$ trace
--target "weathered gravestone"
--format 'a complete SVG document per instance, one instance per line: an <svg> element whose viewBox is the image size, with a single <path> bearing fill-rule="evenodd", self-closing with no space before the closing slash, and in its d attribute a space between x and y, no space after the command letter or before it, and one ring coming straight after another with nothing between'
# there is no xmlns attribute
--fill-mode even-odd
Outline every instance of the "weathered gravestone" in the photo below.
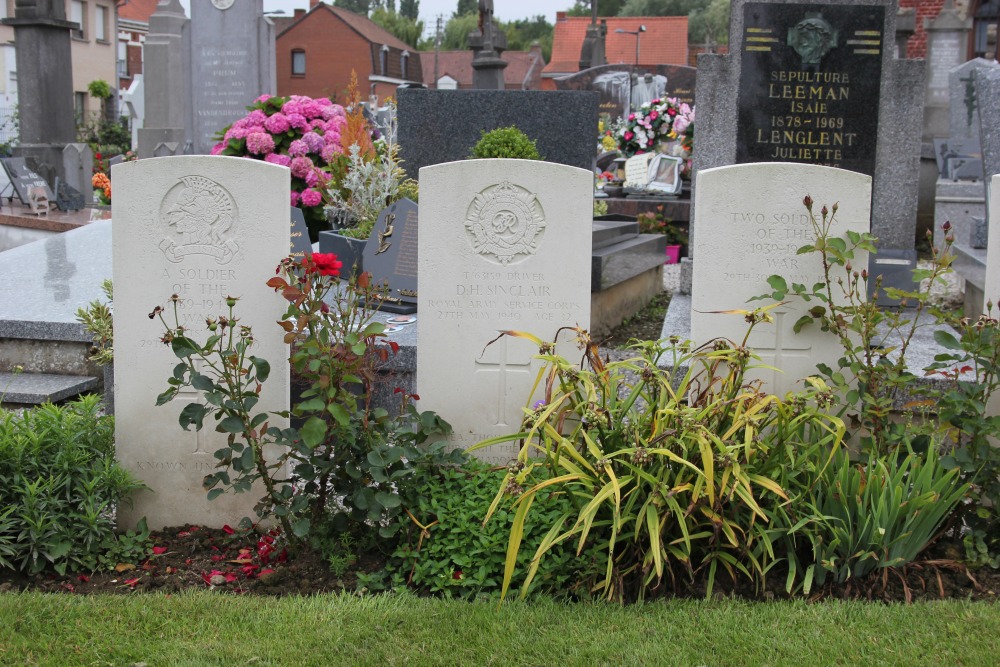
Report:
<svg viewBox="0 0 1000 667"><path fill-rule="evenodd" d="M927 43L927 70L924 117L923 125L925 141L937 137L947 137L950 129L950 105L951 101L949 76L951 71L965 61L967 37L972 24L972 19L961 19L951 0L948 1L936 18L926 23Z"/></svg>
<svg viewBox="0 0 1000 667"><path fill-rule="evenodd" d="M697 107L713 111L699 114L694 166L699 170L738 163L776 161L833 166L869 175L873 180L871 220L873 234L879 239L880 258L892 257L892 264L872 264L872 274L885 274L884 286L913 287L909 270L915 263L916 220L924 86L924 61L895 59L894 39L897 4L896 0L832 0L823 4L770 1L733 0L728 55L700 55L698 68ZM701 232L693 225L693 236Z"/></svg>
<svg viewBox="0 0 1000 667"><path fill-rule="evenodd" d="M982 312L986 313L986 302L992 302L993 308L991 316L995 318L1000 310L1000 243L994 243L987 248L986 259L985 286L982 303ZM990 238L1000 239L1000 175L994 175L991 180L990 197L988 204L990 211L991 226L990 231Z"/></svg>
<svg viewBox="0 0 1000 667"><path fill-rule="evenodd" d="M418 245L418 205L410 199L403 199L390 205L379 216L363 252L363 265L365 270L371 274L375 284L384 285L385 289L379 290L383 300L380 309L387 312L402 313L414 313L417 309Z"/></svg>
<svg viewBox="0 0 1000 667"><path fill-rule="evenodd" d="M92 189L92 178L94 173L93 152L88 144L80 143L73 143L67 145L63 150L63 169L65 177L62 181L78 191L88 191Z"/></svg>
<svg viewBox="0 0 1000 667"><path fill-rule="evenodd" d="M977 97L974 79L976 71L998 69L1000 65L993 61L980 58L974 58L952 69L949 73L949 137L953 139L969 138L978 141L979 137L979 124L977 120Z"/></svg>
<svg viewBox="0 0 1000 667"><path fill-rule="evenodd" d="M986 187L985 194L988 202L991 195L990 185L992 176L1000 173L1000 68L979 70L974 74L976 94L980 102L977 106L977 112L979 116L980 138L982 151L984 183ZM987 208L987 223L991 218L989 206Z"/></svg>
<svg viewBox="0 0 1000 667"><path fill-rule="evenodd" d="M818 254L796 254L800 247L816 241L803 197L808 194L814 201L813 212L819 219L821 207L839 203L832 235L846 239L846 231L868 232L872 178L856 172L820 166L769 163L723 167L699 171L696 195L697 255L700 259L694 265L694 283L691 301L691 337L697 345L720 336L740 345L748 328L742 316L717 312L768 306L768 301L747 302L750 298L770 292L767 281L771 274L781 275L789 286L796 282L809 288L823 279L822 262ZM793 299L771 312L774 323L760 323L748 341L763 363L781 370L757 369L751 376L765 380L765 390L781 396L788 391L802 388L801 378L816 374L816 364L825 363L834 367L841 354L837 339L813 326L797 334L793 332L794 323L815 304ZM858 267L867 266L867 253L858 252L854 264Z"/></svg>
<svg viewBox="0 0 1000 667"><path fill-rule="evenodd" d="M50 201L55 201L56 197L49 187L45 179L27 165L24 158L18 157L11 158L0 158L0 164L6 173L11 185L9 187L13 189L13 193L7 191L3 192L11 200L15 194L24 205L29 206L32 198L32 190L37 189L44 192L45 197Z"/></svg>
<svg viewBox="0 0 1000 667"><path fill-rule="evenodd" d="M290 207L290 240L289 255L299 260L312 254L312 247L309 241L308 231L304 217L303 211L297 207Z"/></svg>
<svg viewBox="0 0 1000 667"><path fill-rule="evenodd" d="M207 338L206 318L228 315L226 296L239 297L235 312L240 324L252 327L254 339L252 353L271 362L271 374L264 386L256 411L288 410L289 382L288 350L277 322L285 312L285 301L265 284L289 249L288 169L259 161L225 157L171 157L122 163L111 169L116 188L113 203L113 270L115 289L115 390L117 455L122 464L151 488L136 495L135 507L118 510L122 525L130 525L145 515L151 528L192 523L217 527L253 515L253 506L262 493L226 494L208 502L201 479L216 468L213 453L225 445L227 434L214 432L214 422L208 418L202 431L182 431L177 417L186 403L202 400L199 392L184 390L171 402L156 408L156 396L164 391L178 359L160 340L164 333L161 321L146 316L157 304L166 307L166 322L174 323L170 295L177 294L179 319L197 341Z"/></svg>
<svg viewBox="0 0 1000 667"><path fill-rule="evenodd" d="M263 0L192 0L190 29L193 132L194 154L208 154L215 143L213 136L227 125L246 115L246 107L262 94L276 92L275 49L274 25L263 14Z"/></svg>
<svg viewBox="0 0 1000 667"><path fill-rule="evenodd" d="M401 89L397 91L399 124L398 135L403 167L412 178L425 166L466 159L483 132L514 125L536 142L539 153L548 162L591 169L594 159L593 140L598 97L597 92L583 91L425 90L420 89Z"/></svg>
<svg viewBox="0 0 1000 667"><path fill-rule="evenodd" d="M586 170L536 161L512 160L473 160L426 167L420 171L419 297L417 378L421 409L434 409L455 428L450 442L465 449L486 438L517 432L523 419L522 408L538 398L529 396L541 362L533 357L539 353L537 346L522 338L505 337L489 345L504 330L526 331L550 342L561 327L590 327L592 173ZM478 451L479 458L502 464L516 456L517 446L506 445ZM574 360L579 352L573 340L564 332L558 352Z"/></svg>
<svg viewBox="0 0 1000 667"><path fill-rule="evenodd" d="M190 54L184 37L189 21L179 0L161 0L149 20L149 33L144 44L142 108L145 112L142 128L135 133L139 158L158 157L181 154L185 142L191 140L190 116L191 108ZM157 149L163 146L172 147L168 153L156 155Z"/></svg>

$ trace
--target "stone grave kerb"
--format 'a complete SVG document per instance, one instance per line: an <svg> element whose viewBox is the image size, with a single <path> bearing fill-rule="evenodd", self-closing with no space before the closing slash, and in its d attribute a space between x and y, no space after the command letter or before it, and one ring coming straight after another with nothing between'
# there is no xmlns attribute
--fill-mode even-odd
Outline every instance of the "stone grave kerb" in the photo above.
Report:
<svg viewBox="0 0 1000 667"><path fill-rule="evenodd" d="M898 2L894 0L832 0L821 5L801 3L803 10L814 11L828 6L875 7L884 10L884 28L880 37L881 79L878 115L878 133L873 173L871 224L873 234L880 239L880 248L913 252L915 244L925 65L922 60L901 60L896 58L894 42ZM772 1L732 0L728 54L700 54L698 60L698 83L695 93L697 109L711 109L713 113L700 113L697 122L697 145L693 157L694 171L736 164L738 111L744 41L744 12L749 4L789 6L800 4L779 0ZM698 229L691 227L692 247ZM776 37L784 43L786 34ZM692 249L691 260L698 260ZM840 39L856 38L844 34ZM695 216L696 201L690 215Z"/></svg>

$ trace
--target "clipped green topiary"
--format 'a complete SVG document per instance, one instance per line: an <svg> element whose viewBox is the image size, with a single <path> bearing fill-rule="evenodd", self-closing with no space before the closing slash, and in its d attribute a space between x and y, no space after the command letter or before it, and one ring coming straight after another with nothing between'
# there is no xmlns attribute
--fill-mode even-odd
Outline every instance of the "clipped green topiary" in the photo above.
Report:
<svg viewBox="0 0 1000 667"><path fill-rule="evenodd" d="M472 149L471 158L507 158L537 160L542 159L533 140L515 126L500 128L488 132L483 131L480 139Z"/></svg>

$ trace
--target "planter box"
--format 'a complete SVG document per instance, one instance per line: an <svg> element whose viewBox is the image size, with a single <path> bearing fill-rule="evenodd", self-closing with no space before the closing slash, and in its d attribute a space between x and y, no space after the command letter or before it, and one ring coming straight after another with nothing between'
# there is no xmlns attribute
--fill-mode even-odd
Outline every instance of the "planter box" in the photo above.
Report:
<svg viewBox="0 0 1000 667"><path fill-rule="evenodd" d="M681 249L681 245L667 245L665 249L666 257L665 264L678 264L680 257Z"/></svg>
<svg viewBox="0 0 1000 667"><path fill-rule="evenodd" d="M321 231L319 235L319 253L334 253L343 264L340 276L349 277L353 271L359 274L364 271L363 264L363 254L368 239L357 239L345 236L333 231Z"/></svg>

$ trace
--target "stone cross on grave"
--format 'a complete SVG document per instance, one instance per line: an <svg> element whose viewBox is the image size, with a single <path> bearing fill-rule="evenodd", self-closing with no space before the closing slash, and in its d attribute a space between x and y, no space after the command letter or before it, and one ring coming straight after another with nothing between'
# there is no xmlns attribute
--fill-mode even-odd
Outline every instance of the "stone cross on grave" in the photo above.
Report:
<svg viewBox="0 0 1000 667"><path fill-rule="evenodd" d="M202 393L189 385L177 391L176 398L185 403L195 403L204 405L205 403ZM202 429L195 430L195 446L193 453L199 453L208 454L206 447L206 441L208 434L204 431L207 427L203 425ZM198 359L193 362L196 372L201 374L204 363L203 359Z"/></svg>
<svg viewBox="0 0 1000 667"><path fill-rule="evenodd" d="M502 340L497 341L498 351L490 356L488 352L496 347L491 344L475 362L475 375L497 373L497 413L495 426L507 426L506 420L507 412L508 372L529 374L532 363L530 357L524 362L509 361L509 348L510 336L503 336ZM488 354L492 360L483 360Z"/></svg>
<svg viewBox="0 0 1000 667"><path fill-rule="evenodd" d="M809 337L797 336L792 329L792 324L786 321L787 311L775 311L772 315L774 319L772 331L759 331L752 336L749 344L760 358L762 363L773 366L776 370L758 369L756 373L766 384L764 390L782 396L793 389L795 383L803 377L813 374L812 344Z"/></svg>

